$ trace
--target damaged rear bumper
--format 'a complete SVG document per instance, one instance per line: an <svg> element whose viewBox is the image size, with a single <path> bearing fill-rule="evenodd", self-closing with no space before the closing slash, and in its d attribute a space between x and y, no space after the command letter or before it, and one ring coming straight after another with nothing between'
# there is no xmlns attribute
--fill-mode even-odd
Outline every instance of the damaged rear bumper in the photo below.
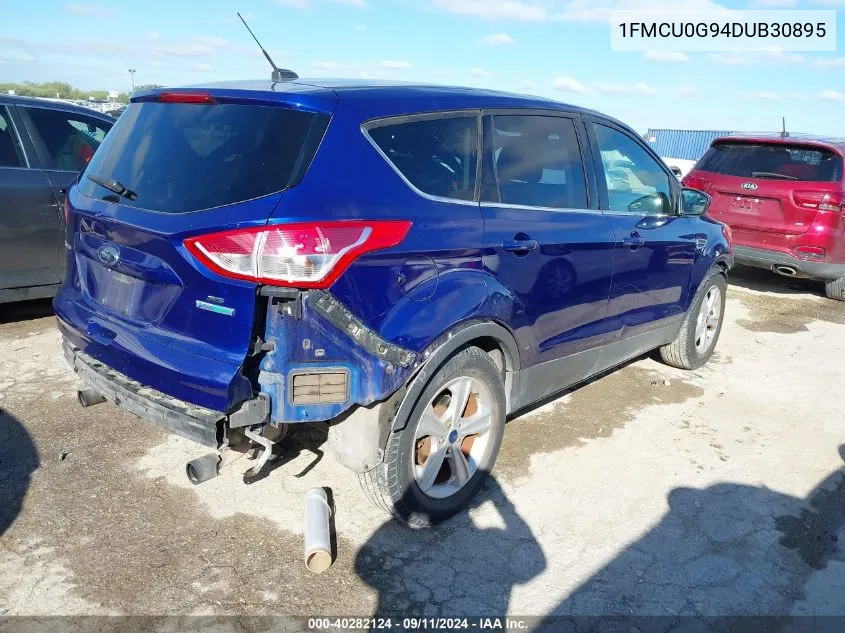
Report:
<svg viewBox="0 0 845 633"><path fill-rule="evenodd" d="M264 423L269 419L270 400L263 394L245 403L236 411L229 414L209 409L174 398L131 379L100 362L65 340L63 346L65 358L80 379L98 392L109 401L147 421L173 433L207 446L217 448L223 443L230 427L241 427Z"/></svg>

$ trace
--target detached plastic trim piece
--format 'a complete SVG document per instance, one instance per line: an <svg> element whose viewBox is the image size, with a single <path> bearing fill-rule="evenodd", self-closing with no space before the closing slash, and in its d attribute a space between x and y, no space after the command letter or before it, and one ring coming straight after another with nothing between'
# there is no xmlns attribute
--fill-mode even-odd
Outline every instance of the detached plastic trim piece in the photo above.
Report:
<svg viewBox="0 0 845 633"><path fill-rule="evenodd" d="M325 318L348 336L357 344L376 357L404 368L411 366L416 358L415 353L387 341L375 332L369 329L358 319L339 301L333 297L330 293L322 291L314 291L307 294L307 305Z"/></svg>

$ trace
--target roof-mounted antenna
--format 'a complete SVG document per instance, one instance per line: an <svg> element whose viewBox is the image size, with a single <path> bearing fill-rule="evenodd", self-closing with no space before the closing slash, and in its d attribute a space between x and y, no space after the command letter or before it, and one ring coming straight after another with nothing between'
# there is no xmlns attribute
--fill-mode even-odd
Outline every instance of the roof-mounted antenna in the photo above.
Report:
<svg viewBox="0 0 845 633"><path fill-rule="evenodd" d="M244 19L239 12L236 12L242 22L261 50L261 51L273 69L271 76L272 81L279 82L286 80L293 80L299 78L296 72L286 69L281 69L277 67L267 52L263 47Z"/></svg>
<svg viewBox="0 0 845 633"><path fill-rule="evenodd" d="M785 117L783 117L782 120L782 126L781 139L784 139L790 136L786 128Z"/></svg>

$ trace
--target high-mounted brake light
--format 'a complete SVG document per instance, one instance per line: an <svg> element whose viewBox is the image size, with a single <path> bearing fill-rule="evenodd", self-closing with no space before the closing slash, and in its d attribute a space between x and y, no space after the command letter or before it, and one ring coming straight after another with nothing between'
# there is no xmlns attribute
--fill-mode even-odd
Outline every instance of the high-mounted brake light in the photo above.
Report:
<svg viewBox="0 0 845 633"><path fill-rule="evenodd" d="M824 211L841 212L845 207L845 194L840 192L810 191L794 191L793 196L796 205L803 208L814 209Z"/></svg>
<svg viewBox="0 0 845 633"><path fill-rule="evenodd" d="M402 241L411 227L411 221L367 221L349 220L275 225L215 233L187 239L184 246L206 267L223 276L278 286L323 289L330 287L355 259L366 253L393 247Z"/></svg>
<svg viewBox="0 0 845 633"><path fill-rule="evenodd" d="M171 91L159 93L158 97L158 101L162 103L202 104L215 104L214 98L208 92L183 92Z"/></svg>

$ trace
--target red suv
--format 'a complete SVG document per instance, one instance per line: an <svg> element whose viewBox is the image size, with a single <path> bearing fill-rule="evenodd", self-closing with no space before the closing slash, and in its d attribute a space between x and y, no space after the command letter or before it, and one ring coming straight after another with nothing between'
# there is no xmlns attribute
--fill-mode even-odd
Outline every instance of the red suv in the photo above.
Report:
<svg viewBox="0 0 845 633"><path fill-rule="evenodd" d="M685 186L707 192L713 199L708 215L732 228L736 263L767 269L787 277L820 279L826 283L827 297L845 301L845 189L843 185L843 161L845 142L793 136L761 137L733 137L718 138L683 181Z"/></svg>

